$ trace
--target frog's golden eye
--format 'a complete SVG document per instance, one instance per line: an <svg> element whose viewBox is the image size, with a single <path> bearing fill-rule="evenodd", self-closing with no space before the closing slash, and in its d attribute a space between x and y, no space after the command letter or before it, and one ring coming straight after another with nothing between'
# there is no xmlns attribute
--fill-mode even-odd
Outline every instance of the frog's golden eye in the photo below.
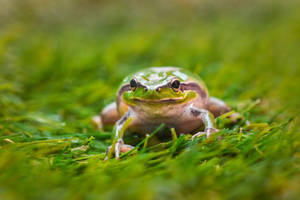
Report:
<svg viewBox="0 0 300 200"><path fill-rule="evenodd" d="M132 79L130 82L130 84L131 90L135 90L137 87L137 83L135 79Z"/></svg>
<svg viewBox="0 0 300 200"><path fill-rule="evenodd" d="M172 88L177 90L178 88L179 90L180 85L180 81L176 79L172 81L171 86Z"/></svg>

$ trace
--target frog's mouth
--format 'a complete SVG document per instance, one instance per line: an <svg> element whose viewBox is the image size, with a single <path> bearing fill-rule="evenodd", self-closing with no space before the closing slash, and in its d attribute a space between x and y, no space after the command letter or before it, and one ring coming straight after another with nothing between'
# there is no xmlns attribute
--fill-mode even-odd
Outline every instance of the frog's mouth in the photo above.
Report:
<svg viewBox="0 0 300 200"><path fill-rule="evenodd" d="M183 97L174 98L170 98L154 99L144 99L135 97L131 99L134 101L144 103L178 103L183 101L186 99Z"/></svg>
<svg viewBox="0 0 300 200"><path fill-rule="evenodd" d="M126 96L126 95L123 97L126 102L130 103L145 104L158 104L156 105L163 104L179 104L187 102L197 97L197 93L193 91L190 91L185 93L181 96L177 96L169 97L167 96L158 98L160 97L156 96L146 96L140 97L136 96L130 97Z"/></svg>

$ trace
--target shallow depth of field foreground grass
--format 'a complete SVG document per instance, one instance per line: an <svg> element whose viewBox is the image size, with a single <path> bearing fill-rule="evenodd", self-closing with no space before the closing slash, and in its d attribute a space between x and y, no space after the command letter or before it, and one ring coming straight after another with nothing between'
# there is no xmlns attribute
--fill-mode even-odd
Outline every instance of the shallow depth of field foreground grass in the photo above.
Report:
<svg viewBox="0 0 300 200"><path fill-rule="evenodd" d="M299 89L300 69L300 4L293 0L277 1L223 1L216 3L212 1L149 1L75 1L1 0L0 7L0 199L191 199L299 199L300 177ZM244 121L232 126L228 125L223 117L217 119L220 132L207 139L203 137L191 142L189 135L173 138L170 142L150 147L141 147L137 154L125 156L119 161L102 162L105 150L111 143L112 132L97 131L90 125L90 118L114 99L119 84L126 75L144 67L165 65L180 66L200 75L207 84L211 95L224 99L236 111L244 115ZM250 120L251 125L245 125L245 120Z"/></svg>

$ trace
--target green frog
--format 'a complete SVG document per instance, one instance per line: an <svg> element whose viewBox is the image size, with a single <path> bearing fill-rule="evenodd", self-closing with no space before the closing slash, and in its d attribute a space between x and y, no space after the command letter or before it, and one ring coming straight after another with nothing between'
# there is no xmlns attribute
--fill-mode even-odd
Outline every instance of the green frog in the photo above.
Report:
<svg viewBox="0 0 300 200"><path fill-rule="evenodd" d="M165 124L165 130L158 133L160 138L171 138L170 129L175 128L176 135L194 133L193 138L205 135L208 137L218 130L215 126L215 118L229 111L229 106L221 100L214 97L210 97L207 88L201 78L196 75L177 67L151 67L138 72L125 78L118 91L116 101L110 104L103 109L100 115L93 118L93 122L101 129L110 126L115 125L115 142L108 148L108 152L114 153L116 159L120 158L120 154L129 151L134 147L124 143L123 139L125 131L144 137L154 131L160 124Z"/></svg>

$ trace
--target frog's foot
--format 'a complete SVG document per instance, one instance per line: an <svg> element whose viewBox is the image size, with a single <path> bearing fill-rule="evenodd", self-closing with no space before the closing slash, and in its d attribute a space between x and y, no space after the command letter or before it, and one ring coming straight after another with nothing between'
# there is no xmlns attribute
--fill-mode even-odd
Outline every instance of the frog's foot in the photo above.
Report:
<svg viewBox="0 0 300 200"><path fill-rule="evenodd" d="M119 159L120 155L120 153L125 153L133 149L134 147L130 145L124 144L123 140L121 139L119 139L115 146L115 158L118 159Z"/></svg>
<svg viewBox="0 0 300 200"><path fill-rule="evenodd" d="M124 144L123 140L119 139L115 145L114 152L113 152L115 156L116 159L119 159L120 157L120 153L126 153L133 149L134 147L130 145ZM106 154L107 154L105 160L107 160L111 151L112 151L112 145L108 147Z"/></svg>
<svg viewBox="0 0 300 200"><path fill-rule="evenodd" d="M99 130L102 130L103 128L102 120L100 116L98 115L91 118L93 119L91 120L93 125Z"/></svg>
<svg viewBox="0 0 300 200"><path fill-rule="evenodd" d="M220 131L218 129L214 128L208 128L207 130L206 128L204 132L199 132L195 134L192 136L192 140L193 140L197 137L201 137L202 135L206 135L207 138L210 137L211 134Z"/></svg>

